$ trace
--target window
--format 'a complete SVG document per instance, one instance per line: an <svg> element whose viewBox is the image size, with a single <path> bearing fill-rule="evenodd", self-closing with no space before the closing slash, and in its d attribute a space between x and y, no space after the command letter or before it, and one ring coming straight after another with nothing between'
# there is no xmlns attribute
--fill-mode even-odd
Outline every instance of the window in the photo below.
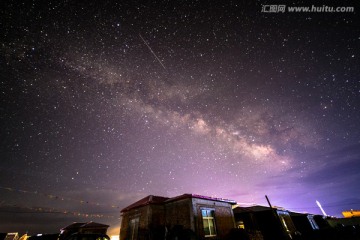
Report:
<svg viewBox="0 0 360 240"><path fill-rule="evenodd" d="M202 209L201 211L202 213L203 225L205 236L205 237L209 237L216 236L216 228L214 214L215 211L211 209Z"/></svg>
<svg viewBox="0 0 360 240"><path fill-rule="evenodd" d="M245 225L243 221L241 220L237 222L236 223L237 228L241 229L245 229Z"/></svg>
<svg viewBox="0 0 360 240"><path fill-rule="evenodd" d="M318 226L314 219L314 216L312 215L308 215L307 217L310 223L312 228L314 229L312 230L316 230L320 228Z"/></svg>
<svg viewBox="0 0 360 240"><path fill-rule="evenodd" d="M282 224L285 230L288 234L293 233L297 230L296 229L294 225L288 212L287 211L277 210L277 213Z"/></svg>
<svg viewBox="0 0 360 240"><path fill-rule="evenodd" d="M129 225L129 230L130 228L129 234L130 238L128 239L133 240L137 240L138 234L139 222L139 218L134 218L130 220Z"/></svg>

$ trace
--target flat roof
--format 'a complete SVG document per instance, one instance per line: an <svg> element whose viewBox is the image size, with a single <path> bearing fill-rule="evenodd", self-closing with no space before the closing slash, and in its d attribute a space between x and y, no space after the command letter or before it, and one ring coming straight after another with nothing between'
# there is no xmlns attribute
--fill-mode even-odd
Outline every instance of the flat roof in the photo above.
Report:
<svg viewBox="0 0 360 240"><path fill-rule="evenodd" d="M195 194L184 194L172 198L150 195L145 197L121 210L121 212L125 212L130 210L133 209L152 204L159 204L157 205L165 204L167 203L189 198L195 198L214 201L229 203L229 204L234 205L236 204L236 201L222 198L211 197Z"/></svg>

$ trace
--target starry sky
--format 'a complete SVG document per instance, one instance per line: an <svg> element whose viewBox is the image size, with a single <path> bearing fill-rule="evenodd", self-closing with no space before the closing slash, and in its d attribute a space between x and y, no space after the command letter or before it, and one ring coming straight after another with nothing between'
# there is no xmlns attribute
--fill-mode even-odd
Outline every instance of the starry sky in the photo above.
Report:
<svg viewBox="0 0 360 240"><path fill-rule="evenodd" d="M360 51L359 13L355 1L339 5L355 7L355 12L339 13L262 13L263 6L274 3L266 1L51 1L1 1L0 14L0 137L1 144L0 179L0 232L52 233L73 222L94 221L110 225L109 234L118 234L120 225L120 209L150 194L171 197L188 193L231 199L245 205L254 204L267 205L265 195L269 196L272 204L294 211L322 214L314 201L319 200L327 214L341 217L341 210L360 209ZM340 2L300 1L288 6L338 6Z"/></svg>

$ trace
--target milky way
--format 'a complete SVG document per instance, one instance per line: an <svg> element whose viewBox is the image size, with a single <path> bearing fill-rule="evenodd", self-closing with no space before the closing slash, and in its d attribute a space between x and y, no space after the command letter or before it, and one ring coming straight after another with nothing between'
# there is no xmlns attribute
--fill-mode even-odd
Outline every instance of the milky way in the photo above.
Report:
<svg viewBox="0 0 360 240"><path fill-rule="evenodd" d="M196 1L167 3L153 1L147 4L103 2L81 4L68 1L51 1L46 4L30 1L23 2L7 1L1 6L1 126L0 231L56 232L60 228L74 221L95 221L110 224L113 232L118 233L120 209L149 194L171 197L185 193L191 193L232 199L245 204L266 204L265 194L269 195L274 204L291 210L321 213L314 202L319 199L328 214L340 216L341 211L360 207L360 193L358 189L360 164L360 63L359 59L360 37L357 11L344 13L262 13L263 3L209 3Z"/></svg>

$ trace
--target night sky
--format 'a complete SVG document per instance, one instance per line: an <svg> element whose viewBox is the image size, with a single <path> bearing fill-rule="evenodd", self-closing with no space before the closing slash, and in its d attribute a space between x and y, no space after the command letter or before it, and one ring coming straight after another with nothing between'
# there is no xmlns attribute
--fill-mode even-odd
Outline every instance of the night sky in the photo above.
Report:
<svg viewBox="0 0 360 240"><path fill-rule="evenodd" d="M0 232L53 233L73 222L94 221L111 225L109 235L120 233L120 209L150 194L171 197L188 193L231 199L246 205L257 204L267 205L265 195L269 196L271 204L295 211L322 214L314 201L319 200L327 214L341 217L341 211L360 208L360 21L356 2L301 2L287 6L355 6L355 12L341 13L262 13L263 6L272 3L268 1L135 1L62 1L0 1L0 133L1 149L0 172Z"/></svg>

